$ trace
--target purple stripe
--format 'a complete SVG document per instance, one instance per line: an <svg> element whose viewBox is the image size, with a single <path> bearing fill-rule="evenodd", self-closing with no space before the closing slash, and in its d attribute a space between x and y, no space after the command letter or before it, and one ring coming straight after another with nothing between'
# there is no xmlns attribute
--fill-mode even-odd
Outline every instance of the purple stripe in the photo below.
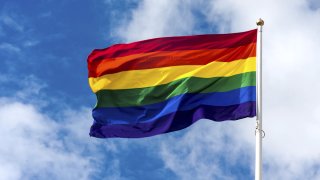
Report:
<svg viewBox="0 0 320 180"><path fill-rule="evenodd" d="M214 121L236 120L248 117L254 117L256 114L256 102L254 101L252 102L248 102L236 105L226 106L211 106L203 105L191 110L185 111L180 111L169 114L164 116L160 118L155 121L145 123L129 124L119 124L113 125L99 124L95 122L92 126L90 130L90 136L93 136L99 138L124 137L122 138L138 138L152 136L179 130L183 129L191 125L200 119L210 119Z"/></svg>

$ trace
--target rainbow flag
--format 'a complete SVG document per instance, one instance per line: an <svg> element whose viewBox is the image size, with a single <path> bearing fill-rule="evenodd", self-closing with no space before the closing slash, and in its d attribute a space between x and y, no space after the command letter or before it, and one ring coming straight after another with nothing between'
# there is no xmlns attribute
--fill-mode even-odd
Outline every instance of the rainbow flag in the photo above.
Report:
<svg viewBox="0 0 320 180"><path fill-rule="evenodd" d="M245 32L228 34L216 34L158 38L125 44L117 44L104 49L94 50L88 57L89 83L92 90L96 95L97 103L92 112L94 122L90 130L90 135L98 138L119 137L134 138L151 136L179 130L187 127L201 119L210 119L214 121L236 120L248 117L254 117L256 113L256 53L257 29Z"/></svg>

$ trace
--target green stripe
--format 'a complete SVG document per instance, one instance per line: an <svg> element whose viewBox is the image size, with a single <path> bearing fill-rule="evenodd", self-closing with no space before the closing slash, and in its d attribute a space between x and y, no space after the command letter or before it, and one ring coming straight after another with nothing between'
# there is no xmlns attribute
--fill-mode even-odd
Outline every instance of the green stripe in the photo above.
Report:
<svg viewBox="0 0 320 180"><path fill-rule="evenodd" d="M188 93L200 93L219 92L223 92L232 90L243 87L250 86L255 86L256 82L256 72L249 72L227 77L202 78L196 77L192 77L181 79L162 85L144 88L139 88L119 90L101 90L96 93L97 99L98 99L96 107L118 107L139 106L161 102L172 97L183 94Z"/></svg>

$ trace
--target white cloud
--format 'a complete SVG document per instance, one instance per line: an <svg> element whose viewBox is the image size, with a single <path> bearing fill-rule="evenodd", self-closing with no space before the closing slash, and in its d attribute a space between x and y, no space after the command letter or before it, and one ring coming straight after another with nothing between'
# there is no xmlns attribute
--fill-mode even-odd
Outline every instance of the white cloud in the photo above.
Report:
<svg viewBox="0 0 320 180"><path fill-rule="evenodd" d="M199 1L178 1L143 1L132 14L132 19L126 24L122 24L118 29L122 30L120 36L128 41L161 36L183 35L193 31L198 17L191 12L195 9L203 10L205 16L204 21L209 24L216 24L218 32L224 33L241 31L256 28L255 21L261 16L265 21L263 40L264 84L264 128L266 135L264 142L264 179L320 179L319 169L320 145L317 141L320 134L318 130L320 123L318 113L320 109L318 94L320 87L318 80L320 66L318 52L320 48L320 14L318 2L305 0L261 1L247 0L243 1L223 0ZM189 177L201 177L205 179L216 178L236 178L227 174L223 168L215 165L214 156L220 156L224 152L219 148L226 147L225 151L231 152L236 164L244 154L254 158L254 139L253 134L254 122L247 121L239 123L222 123L217 126L215 123L202 123L193 128L181 138L169 139L167 143L174 143L178 146L163 145L162 153L165 164L181 178L189 179ZM209 155L210 163L205 166L208 161L204 158L204 154ZM228 145L224 140L225 135L233 145ZM202 176L207 170L211 170L206 176ZM183 164L182 158L187 159L187 163ZM206 153L208 148L213 154ZM253 168L254 164L246 165ZM217 136L216 132L222 134ZM243 151L247 149L250 153Z"/></svg>
<svg viewBox="0 0 320 180"><path fill-rule="evenodd" d="M36 40L27 40L22 44L26 47L32 47L37 45L41 42L40 41Z"/></svg>
<svg viewBox="0 0 320 180"><path fill-rule="evenodd" d="M15 85L19 85L18 89L3 89L6 91L10 90L12 96L0 97L0 134L1 138L0 155L0 180L37 179L93 179L98 173L100 178L121 178L119 161L108 156L108 152L112 153L116 152L118 148L118 144L113 141L102 142L101 140L89 137L89 128L92 122L91 109L84 107L79 107L77 110L72 108L57 99L53 99L42 91L47 85L32 75L23 78L6 76L0 74L0 84L5 85L9 83ZM109 166L103 166L106 160ZM58 107L54 104L57 103L62 107ZM50 108L50 112L43 109ZM125 147L125 142L120 145ZM105 174L100 172L109 172Z"/></svg>
<svg viewBox="0 0 320 180"><path fill-rule="evenodd" d="M200 179L204 180L215 179L246 179L251 174L247 174L244 172L239 172L238 167L243 166L250 170L250 166L247 165L254 162L249 153L253 153L252 148L248 142L245 142L236 137L239 133L234 125L241 123L239 122L225 122L225 124L219 123L215 123L208 121L202 120L190 128L184 136L180 137L172 137L161 143L161 153L163 160L168 168L177 174L182 179ZM248 119L241 122L243 124L248 124L253 122L252 119ZM250 132L251 138L254 139L252 136L252 131Z"/></svg>
<svg viewBox="0 0 320 180"><path fill-rule="evenodd" d="M0 49L4 50L10 53L19 53L21 50L19 47L9 43L4 43L6 42L0 44Z"/></svg>
<svg viewBox="0 0 320 180"><path fill-rule="evenodd" d="M54 118L50 117L40 110L37 105L23 102L13 98L0 97L0 134L1 138L0 155L0 180L37 179L91 179L103 171L108 173L99 175L100 178L121 178L119 161L105 155L111 152L115 152L118 147L113 141L103 142L95 138L91 138L88 134L91 123L91 110L87 108L80 108L79 110L69 109L68 108L55 114ZM102 166L106 160L109 166Z"/></svg>
<svg viewBox="0 0 320 180"><path fill-rule="evenodd" d="M40 91L46 87L48 86L43 82L42 82L37 78L33 75L29 75L22 78L20 79L22 80L19 85L21 86L21 91L20 89L17 93L16 91L16 96L22 99L30 98L32 96L35 96L40 95ZM14 79L12 78L14 77L11 77L13 82L19 81L20 80ZM32 102L31 99L29 99L29 102Z"/></svg>
<svg viewBox="0 0 320 180"><path fill-rule="evenodd" d="M10 53L15 53L15 54L24 52L24 47L32 47L37 45L41 42L40 41L36 39L39 35L33 34L34 28L33 21L29 19L30 18L24 16L11 10L10 11L5 8L4 8L3 12L0 13L0 36L4 36L8 35L6 38L8 42L1 42L0 45L0 49L4 50ZM19 41L19 43L14 43L12 42L16 42ZM11 32L11 35L8 34ZM14 35L12 35L13 32Z"/></svg>
<svg viewBox="0 0 320 180"><path fill-rule="evenodd" d="M16 74L6 73L8 74L0 74L0 83L1 85L0 90L2 95L8 98L14 99L16 101L23 102L27 102L31 104L36 104L38 108L39 107L43 107L48 105L52 100L51 98L47 98L47 95L43 93L43 90L47 88L47 84L39 79L34 75L20 76Z"/></svg>
<svg viewBox="0 0 320 180"><path fill-rule="evenodd" d="M6 179L19 179L36 177L40 179L51 177L51 179L87 179L94 170L91 160L92 156L84 157L81 154L81 150L77 150L80 146L70 148L66 149L65 141L58 137L64 122L60 124L38 111L33 105L13 101L10 99L0 98L0 135L2 138L0 149L0 163L1 178ZM85 141L85 139L79 139L68 136L67 135L66 140L79 142L83 145L80 141ZM87 118L88 111L78 112L78 113Z"/></svg>
<svg viewBox="0 0 320 180"><path fill-rule="evenodd" d="M12 17L8 15L2 14L0 17L1 22L5 25L19 32L23 32L24 30L24 25L23 27L22 23L17 22L17 20L16 20Z"/></svg>
<svg viewBox="0 0 320 180"><path fill-rule="evenodd" d="M159 1L155 0L148 1L142 1L136 11L133 11L131 19L118 28L116 33L127 41L134 41L148 38L152 38L162 36L177 35L180 33L190 33L194 22L194 18L191 13L187 8L184 3L178 1L164 0Z"/></svg>

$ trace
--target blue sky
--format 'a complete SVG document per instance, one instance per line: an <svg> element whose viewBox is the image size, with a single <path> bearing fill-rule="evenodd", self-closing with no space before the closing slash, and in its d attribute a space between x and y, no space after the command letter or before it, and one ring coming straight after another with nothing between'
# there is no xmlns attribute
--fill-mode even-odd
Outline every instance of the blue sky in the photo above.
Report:
<svg viewBox="0 0 320 180"><path fill-rule="evenodd" d="M219 123L203 120L184 130L159 136L140 139L95 139L88 136L89 129L92 122L91 110L96 100L88 85L87 78L86 58L93 49L106 47L112 44L128 42L154 37L211 33L226 33L243 31L255 28L255 20L261 16L265 21L263 53L264 67L264 128L266 135L264 142L264 179L320 179L320 146L318 142L320 121L319 113L320 109L318 93L320 89L318 81L320 66L318 55L320 44L320 3L315 0L262 0L258 2L251 0L238 1L226 0L150 0L140 1L118 0L64 1L42 0L19 1L15 0L0 0L0 135L1 139L0 154L0 179L236 179L254 179L254 119L245 119L240 121Z"/></svg>

